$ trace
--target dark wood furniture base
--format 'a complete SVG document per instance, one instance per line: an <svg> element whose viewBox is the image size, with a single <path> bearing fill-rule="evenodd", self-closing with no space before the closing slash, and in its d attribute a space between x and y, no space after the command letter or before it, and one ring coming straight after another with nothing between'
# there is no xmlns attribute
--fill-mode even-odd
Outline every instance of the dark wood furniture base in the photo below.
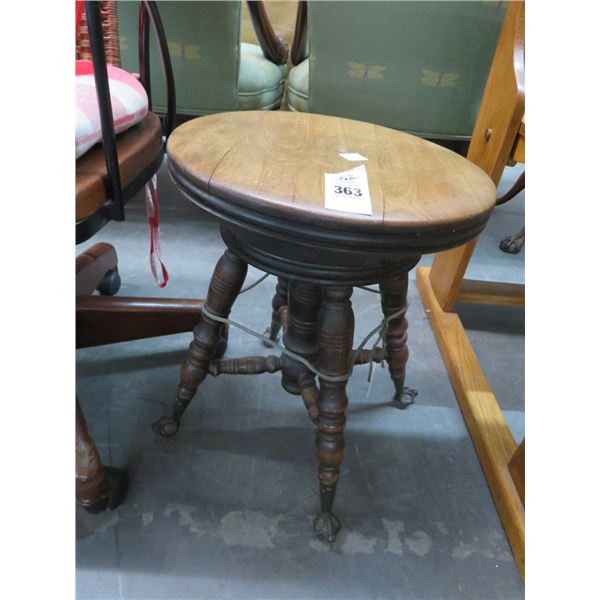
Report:
<svg viewBox="0 0 600 600"><path fill-rule="evenodd" d="M77 348L81 348L141 339L184 332L191 332L200 318L203 301L190 299L89 296L81 296L76 299L76 340Z"/></svg>
<svg viewBox="0 0 600 600"><path fill-rule="evenodd" d="M203 300L186 299L121 297L101 294L113 294L117 292L120 284L117 255L113 245L101 242L93 245L78 256L76 262L76 347L82 348L185 332L191 332L201 317ZM127 494L128 478L125 470L102 465L95 444L88 430L82 410L77 400L76 407L76 487L78 503L91 513L97 513L107 509L112 510L121 504ZM223 356L227 346L227 327L222 327L217 350L217 356ZM100 291L101 295L90 295L96 290Z"/></svg>
<svg viewBox="0 0 600 600"><path fill-rule="evenodd" d="M128 485L128 477L126 471L110 467L103 467L94 442L88 430L86 422L78 400L76 400L76 496L79 504L89 512L95 514L107 509L112 510L118 507L126 496Z"/></svg>
<svg viewBox="0 0 600 600"><path fill-rule="evenodd" d="M161 436L170 437L178 431L183 414L206 375L272 373L281 371L283 388L293 394L300 395L318 432L317 440L321 509L314 522L314 528L327 541L334 542L341 526L340 521L332 511L340 467L345 451L344 430L348 400L345 392L353 355L354 317L350 300L353 286L342 284L321 284L284 277L279 278L273 301L272 326L266 330L270 339L276 339L280 329L284 330L283 341L286 348L309 361L322 373L317 382L314 374L302 362L287 356L250 357L226 360L219 360L223 324L212 317L227 318L246 277L247 263L229 248L218 262L212 277L201 317L194 330L194 337L181 368L181 377L171 415L162 418L152 426ZM395 278L380 282L383 313L387 316L399 313L389 324L385 337L386 349L364 350L356 355L355 364L387 359L396 390L395 398L402 408L411 403L404 400L404 396L414 397L416 392L404 387L406 364L408 359L406 310L407 306L408 270L418 260L413 257L400 272L394 268ZM287 318L281 319L282 312Z"/></svg>

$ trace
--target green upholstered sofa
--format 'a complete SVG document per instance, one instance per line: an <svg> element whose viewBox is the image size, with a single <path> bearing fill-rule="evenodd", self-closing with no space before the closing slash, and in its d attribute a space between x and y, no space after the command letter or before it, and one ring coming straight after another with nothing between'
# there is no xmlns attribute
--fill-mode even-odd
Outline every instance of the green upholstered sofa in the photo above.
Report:
<svg viewBox="0 0 600 600"><path fill-rule="evenodd" d="M268 53L264 37L270 33L263 28L270 29L261 3L256 3L251 10L252 23L261 45L240 43L241 2L223 1L163 1L157 3L164 26L175 79L177 114L193 116L233 110L267 110L279 108L287 74L287 46L270 31L273 43L282 42L278 51ZM123 69L138 71L138 2L117 1L117 11ZM166 108L166 91L157 52L151 35L151 91L153 112L163 112ZM262 11L257 17L256 9Z"/></svg>
<svg viewBox="0 0 600 600"><path fill-rule="evenodd" d="M288 83L288 102L290 110L336 115L372 122L432 139L447 140L466 140L470 138L495 50L507 3L495 1L463 2L443 2L313 1L299 4L292 59L295 66L290 71Z"/></svg>

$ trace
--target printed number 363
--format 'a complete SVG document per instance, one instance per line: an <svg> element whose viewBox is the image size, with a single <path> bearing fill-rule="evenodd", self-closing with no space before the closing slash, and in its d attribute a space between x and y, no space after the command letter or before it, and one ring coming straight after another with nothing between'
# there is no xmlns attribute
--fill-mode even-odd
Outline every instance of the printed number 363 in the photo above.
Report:
<svg viewBox="0 0 600 600"><path fill-rule="evenodd" d="M362 192L360 188L342 187L338 185L334 185L334 194L342 194L350 196L354 196L358 197L362 196Z"/></svg>

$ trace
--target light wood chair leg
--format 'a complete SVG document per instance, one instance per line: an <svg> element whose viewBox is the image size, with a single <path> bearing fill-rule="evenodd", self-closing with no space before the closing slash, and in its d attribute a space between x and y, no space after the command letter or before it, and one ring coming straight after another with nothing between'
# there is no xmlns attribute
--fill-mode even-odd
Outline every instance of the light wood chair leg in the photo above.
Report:
<svg viewBox="0 0 600 600"><path fill-rule="evenodd" d="M524 439L517 448L509 462L508 468L524 508L525 506L525 441Z"/></svg>
<svg viewBox="0 0 600 600"><path fill-rule="evenodd" d="M417 271L417 285L439 349L489 486L512 549L519 572L524 576L525 553L524 507L508 466L517 451L517 446L500 407L480 365L458 315L452 312L443 311L438 304L429 279L430 267L419 267Z"/></svg>
<svg viewBox="0 0 600 600"><path fill-rule="evenodd" d="M430 283L439 305L444 312L451 312L458 298L462 281L468 265L477 243L477 238L467 244L453 249L442 252L436 254L431 268L429 274Z"/></svg>

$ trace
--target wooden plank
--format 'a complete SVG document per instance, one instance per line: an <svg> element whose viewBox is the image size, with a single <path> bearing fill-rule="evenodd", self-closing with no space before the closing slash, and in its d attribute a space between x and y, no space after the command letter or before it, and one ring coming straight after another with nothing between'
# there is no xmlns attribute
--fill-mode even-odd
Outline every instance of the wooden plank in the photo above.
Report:
<svg viewBox="0 0 600 600"><path fill-rule="evenodd" d="M491 281L484 281L466 279L462 281L457 301L461 302L500 305L520 307L524 307L525 303L525 286L521 284L514 284Z"/></svg>
<svg viewBox="0 0 600 600"><path fill-rule="evenodd" d="M519 133L512 151L511 156L512 160L516 163L525 163L525 136Z"/></svg>
<svg viewBox="0 0 600 600"><path fill-rule="evenodd" d="M203 300L189 299L126 297L89 295L76 298L76 348L82 348L186 332L191 332L201 319Z"/></svg>
<svg viewBox="0 0 600 600"><path fill-rule="evenodd" d="M476 245L478 237L465 245L438 253L434 257L430 281L438 302L444 311L451 311L456 303L462 280Z"/></svg>
<svg viewBox="0 0 600 600"><path fill-rule="evenodd" d="M509 471L520 497L523 506L525 506L525 440L523 440L512 457L509 463Z"/></svg>
<svg viewBox="0 0 600 600"><path fill-rule="evenodd" d="M438 303L429 280L430 267L417 268L417 285L454 390L472 439L512 550L518 570L524 580L525 555L524 538L524 508L507 466L516 451L515 441L469 341L457 314L444 312Z"/></svg>

